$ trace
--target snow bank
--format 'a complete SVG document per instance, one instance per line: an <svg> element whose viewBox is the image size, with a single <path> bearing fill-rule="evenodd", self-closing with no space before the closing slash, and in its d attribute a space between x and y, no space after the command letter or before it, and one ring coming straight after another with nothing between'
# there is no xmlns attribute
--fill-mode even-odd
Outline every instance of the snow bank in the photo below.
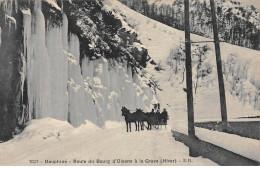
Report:
<svg viewBox="0 0 260 169"><path fill-rule="evenodd" d="M248 158L259 162L260 160L260 151L259 153L260 146L260 142L259 140L242 137L234 134L230 134L222 132L214 131L206 129L195 127L195 132L197 137L200 139L218 146ZM172 125L172 130L188 135L188 124L189 123L185 122L178 121L173 124Z"/></svg>
<svg viewBox="0 0 260 169"><path fill-rule="evenodd" d="M9 142L18 142L27 140L34 141L41 141L41 142L46 139L59 139L63 137L64 136L63 133L71 130L74 128L66 121L62 121L51 118L42 118L44 119L34 120L33 120L27 123L26 126L27 126L23 131L23 132L18 135L14 137L15 138Z"/></svg>
<svg viewBox="0 0 260 169"><path fill-rule="evenodd" d="M95 132L100 132L102 129L92 122L87 120L86 120L84 124L82 124L78 127L73 129L72 132L72 134L78 134L80 135L86 133L91 134L95 134Z"/></svg>
<svg viewBox="0 0 260 169"><path fill-rule="evenodd" d="M104 129L97 128L95 125L88 121L77 128L73 128L68 122L56 120L47 117L46 119L32 120L22 133L14 139L0 144L0 160L2 165L32 165L29 160L36 159L39 161L35 165L103 165L150 165L203 165L217 165L209 160L201 157L197 158L193 158L189 156L188 148L180 142L174 141L169 129L147 131L147 130L141 132L133 131L131 133L127 133L125 127L125 123L119 122L107 121ZM45 160L57 160L57 158L66 160L68 163L62 164L45 163ZM176 160L172 163L160 163L161 158L162 159ZM96 159L108 160L105 163L97 163ZM145 161L142 163L135 163L134 159L141 159ZM145 162L146 159L151 160L158 160L158 163ZM190 159L192 163L184 163L182 159ZM122 162L122 160L132 160L131 164ZM73 160L84 161L87 163L77 163ZM121 161L120 163L112 163L114 159ZM87 162L90 160L95 160L95 164Z"/></svg>
<svg viewBox="0 0 260 169"><path fill-rule="evenodd" d="M125 123L112 121L106 121L104 128L107 129L112 129L121 128L125 127Z"/></svg>
<svg viewBox="0 0 260 169"><path fill-rule="evenodd" d="M259 140L251 139L232 134L222 133L224 132L213 131L201 128L196 128L196 136L202 140L209 142L218 146L236 153L253 160L260 162L260 151L259 153L260 147L260 142Z"/></svg>

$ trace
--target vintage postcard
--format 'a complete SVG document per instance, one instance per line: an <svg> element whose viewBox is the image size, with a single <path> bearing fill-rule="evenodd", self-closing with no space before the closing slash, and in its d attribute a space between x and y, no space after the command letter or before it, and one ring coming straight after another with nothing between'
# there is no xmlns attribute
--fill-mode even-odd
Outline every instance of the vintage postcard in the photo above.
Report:
<svg viewBox="0 0 260 169"><path fill-rule="evenodd" d="M260 162L260 67L260 0L254 0L0 0L0 166L220 166L259 166Z"/></svg>

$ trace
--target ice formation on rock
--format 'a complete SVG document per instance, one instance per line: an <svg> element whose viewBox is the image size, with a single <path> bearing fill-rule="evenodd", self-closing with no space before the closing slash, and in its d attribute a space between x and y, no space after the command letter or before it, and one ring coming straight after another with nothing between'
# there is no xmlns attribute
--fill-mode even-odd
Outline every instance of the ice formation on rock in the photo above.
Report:
<svg viewBox="0 0 260 169"><path fill-rule="evenodd" d="M52 15L60 12L62 17L62 22L53 24L53 20L58 18L46 17L46 12L44 13L41 0L37 0L32 3L34 8L23 8L16 6L15 10L21 11L23 28L23 51L21 55L23 62L21 74L22 78L21 93L28 95L28 104L24 106L23 113L27 114L28 120L49 117L70 122L74 126L78 126L88 120L100 126L103 126L105 120L122 120L121 111L121 107L125 106L133 111L137 108L142 108L148 111L151 105L151 101L153 97L153 91L146 85L142 84L139 75L132 70L132 66L126 61L123 63L112 58L108 59L102 56L95 60L91 60L85 55L82 59L80 48L81 43L79 37L75 34L69 31L69 24L67 16L59 6L52 0L44 1L50 5L51 13L47 15ZM16 24L16 20L12 17L13 3L18 1L3 1L7 19L10 20L11 24ZM0 28L0 36L2 32Z"/></svg>

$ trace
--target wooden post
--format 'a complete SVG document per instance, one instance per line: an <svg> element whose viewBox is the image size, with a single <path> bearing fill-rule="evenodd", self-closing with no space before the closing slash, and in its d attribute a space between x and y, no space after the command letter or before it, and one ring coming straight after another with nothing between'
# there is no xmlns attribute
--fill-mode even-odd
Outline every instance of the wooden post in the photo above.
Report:
<svg viewBox="0 0 260 169"><path fill-rule="evenodd" d="M189 0L185 0L184 2L185 16L185 40L186 60L186 81L187 95L187 99L188 119L188 132L190 140L191 145L189 147L189 155L193 157L198 157L197 152L194 148L195 143L196 141L194 123L194 115L193 98L192 79L192 69L191 50L190 32L189 13Z"/></svg>
<svg viewBox="0 0 260 169"><path fill-rule="evenodd" d="M217 21L216 17L215 6L214 0L210 0L211 12L212 17L212 21L214 37L215 48L216 58L217 68L219 87L220 102L221 110L221 115L223 127L224 132L227 128L227 114L226 103L225 90L223 77L222 66L221 56L218 33Z"/></svg>

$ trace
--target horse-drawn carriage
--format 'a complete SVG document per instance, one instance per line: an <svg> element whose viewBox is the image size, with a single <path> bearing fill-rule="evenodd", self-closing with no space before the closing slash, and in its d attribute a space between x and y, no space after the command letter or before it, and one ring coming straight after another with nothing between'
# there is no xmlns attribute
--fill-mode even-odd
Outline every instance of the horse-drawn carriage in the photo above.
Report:
<svg viewBox="0 0 260 169"><path fill-rule="evenodd" d="M157 129L159 129L159 126L165 125L166 128L167 123L167 119L168 121L169 117L166 111L164 111L161 113L147 113L140 109L136 109L136 111L132 113L126 107L122 107L121 112L122 110L122 116L126 117L125 118L127 129L127 133L129 128L131 132L131 123L135 123L136 128L136 132L138 130L139 132L139 128L140 126L142 131L143 130L145 126L148 129L146 130L151 130L152 128L152 126ZM148 123L147 124L147 127L145 124L144 122Z"/></svg>
<svg viewBox="0 0 260 169"><path fill-rule="evenodd" d="M158 127L164 125L166 128L167 122L167 121L169 118L167 114L165 114L162 112L161 114L153 113L149 113L145 114L150 118L148 118L147 123L151 126L152 126L157 129L160 128Z"/></svg>

